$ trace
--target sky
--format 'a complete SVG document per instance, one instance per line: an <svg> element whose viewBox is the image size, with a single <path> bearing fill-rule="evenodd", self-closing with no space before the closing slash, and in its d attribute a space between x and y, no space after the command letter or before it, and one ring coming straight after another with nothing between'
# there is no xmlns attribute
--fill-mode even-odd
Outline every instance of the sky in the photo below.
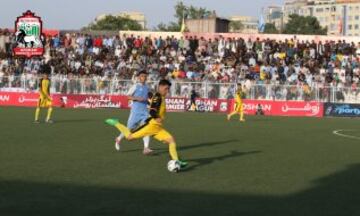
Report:
<svg viewBox="0 0 360 216"><path fill-rule="evenodd" d="M106 13L113 13L127 11L138 11L145 14L147 21L147 28L155 27L159 22L167 23L174 20L174 6L178 0L1 0L0 15L0 28L13 28L15 19L24 12L29 9L42 18L44 24L44 28L55 29L78 29L87 25L98 15ZM278 5L283 3L283 0L183 0L186 5L202 6L212 10L216 10L218 15L222 17L227 17L235 15L246 15L258 17L261 12L261 8L270 5Z"/></svg>

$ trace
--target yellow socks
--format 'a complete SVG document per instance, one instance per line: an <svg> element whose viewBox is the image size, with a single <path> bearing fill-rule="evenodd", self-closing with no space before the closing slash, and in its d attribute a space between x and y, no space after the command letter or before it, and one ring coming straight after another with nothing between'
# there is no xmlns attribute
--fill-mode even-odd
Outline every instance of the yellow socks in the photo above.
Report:
<svg viewBox="0 0 360 216"><path fill-rule="evenodd" d="M119 123L118 123L114 125L126 138L128 138L131 132L130 131L127 127Z"/></svg>
<svg viewBox="0 0 360 216"><path fill-rule="evenodd" d="M176 143L174 142L172 143L170 143L169 146L169 153L171 157L172 160L179 160L178 155L176 148Z"/></svg>
<svg viewBox="0 0 360 216"><path fill-rule="evenodd" d="M39 119L40 112L40 108L38 108L40 107L36 108L35 115L35 121L38 121Z"/></svg>
<svg viewBox="0 0 360 216"><path fill-rule="evenodd" d="M47 114L46 121L49 121L51 118L51 116L53 109L51 106L48 110Z"/></svg>
<svg viewBox="0 0 360 216"><path fill-rule="evenodd" d="M35 121L39 121L39 119L41 108L39 107L37 107L35 113ZM51 116L53 109L51 106L48 110L47 114L46 121L49 121L51 118Z"/></svg>

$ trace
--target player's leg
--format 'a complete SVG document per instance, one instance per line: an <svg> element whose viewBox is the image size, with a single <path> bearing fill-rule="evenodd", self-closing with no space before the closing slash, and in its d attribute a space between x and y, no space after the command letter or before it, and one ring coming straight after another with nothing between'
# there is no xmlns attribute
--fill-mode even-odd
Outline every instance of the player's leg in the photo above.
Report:
<svg viewBox="0 0 360 216"><path fill-rule="evenodd" d="M107 119L105 122L110 125L115 127L123 134L125 138L128 138L131 133L130 129L129 129L124 125L118 122L118 120L112 119Z"/></svg>
<svg viewBox="0 0 360 216"><path fill-rule="evenodd" d="M40 108L41 107L37 107L35 113L35 123L39 123Z"/></svg>
<svg viewBox="0 0 360 216"><path fill-rule="evenodd" d="M145 136L144 138L143 136L143 141L144 145L143 154L145 155L149 155L154 152L153 151L150 147L149 144L150 146L150 136ZM149 120L148 119L148 113L143 113L145 114L138 116L140 117L140 121L139 123L140 127L147 124Z"/></svg>
<svg viewBox="0 0 360 216"><path fill-rule="evenodd" d="M145 114L143 118L141 115L136 115L130 114L128 121L127 126L128 129L138 131L136 130L139 130L134 128L139 128L146 124L147 124L146 119L147 119ZM149 136L145 136L144 138L143 136L144 146L143 154L148 155L152 153L153 151L149 148L150 138ZM125 138L125 136L123 133L119 133L121 134L116 138L115 147L118 151L121 149L120 144L123 138Z"/></svg>
<svg viewBox="0 0 360 216"><path fill-rule="evenodd" d="M179 162L182 168L186 167L188 163L179 159L178 153L177 150L177 146L175 140L171 134L164 129L162 129L153 137L156 139L163 142L167 143L169 147L169 154L172 160L180 161Z"/></svg>
<svg viewBox="0 0 360 216"><path fill-rule="evenodd" d="M240 120L241 122L245 122L244 113L243 104L240 104L239 110L240 116Z"/></svg>
<svg viewBox="0 0 360 216"><path fill-rule="evenodd" d="M114 119L107 119L105 122L110 125L115 127L123 134L126 139L130 141L136 139L142 138L146 136L150 136L156 133L159 130L155 127L153 127L148 123L147 123L140 127L135 131L132 133L129 128L128 128L124 125L118 122L118 120Z"/></svg>
<svg viewBox="0 0 360 216"><path fill-rule="evenodd" d="M152 136L159 132L161 129L162 128L158 125L154 124L149 121L147 121L147 122L139 127L135 130L133 130L131 134L126 138L129 140L133 140Z"/></svg>
<svg viewBox="0 0 360 216"><path fill-rule="evenodd" d="M235 114L239 114L238 113L239 104L237 103L235 103L235 106L234 111L229 114L228 113L227 119L230 120L232 116L237 115Z"/></svg>
<svg viewBox="0 0 360 216"><path fill-rule="evenodd" d="M53 110L52 106L52 102L53 101L49 100L45 102L47 103L46 105L48 106L48 110L46 120L47 123L53 123L53 121L51 119L52 112Z"/></svg>
<svg viewBox="0 0 360 216"><path fill-rule="evenodd" d="M149 155L153 153L153 150L149 147L150 143L150 136L146 136L144 137L143 138L144 145L143 154L145 155Z"/></svg>
<svg viewBox="0 0 360 216"><path fill-rule="evenodd" d="M116 136L115 143L115 149L118 151L120 151L121 147L121 142L124 137L125 137L124 134L120 133L120 134L117 138Z"/></svg>
<svg viewBox="0 0 360 216"><path fill-rule="evenodd" d="M41 107L42 102L42 98L39 98L37 106L35 113L35 118L34 122L37 123L39 123L39 118Z"/></svg>
<svg viewBox="0 0 360 216"><path fill-rule="evenodd" d="M136 127L136 124L133 113L130 113L127 123L127 128L131 129L130 130ZM120 132L119 136L117 138L116 136L115 143L115 149L118 151L120 151L121 147L121 142L125 136L124 134Z"/></svg>

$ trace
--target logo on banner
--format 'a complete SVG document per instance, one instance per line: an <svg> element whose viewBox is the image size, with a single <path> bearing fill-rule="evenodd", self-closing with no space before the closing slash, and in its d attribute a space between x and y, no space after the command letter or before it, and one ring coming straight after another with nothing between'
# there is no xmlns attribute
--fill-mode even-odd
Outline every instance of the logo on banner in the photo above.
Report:
<svg viewBox="0 0 360 216"><path fill-rule="evenodd" d="M226 112L228 109L228 103L226 102L222 102L220 105L220 111L222 112Z"/></svg>
<svg viewBox="0 0 360 216"><path fill-rule="evenodd" d="M31 98L27 98L26 95L21 95L18 99L18 101L20 104L30 102L37 102L38 100L39 99L35 97Z"/></svg>
<svg viewBox="0 0 360 216"><path fill-rule="evenodd" d="M42 56L44 53L44 37L42 33L42 22L41 18L37 16L32 12L28 10L21 16L17 17L15 24L15 35L16 45L13 49L14 56L24 56L28 58L35 56Z"/></svg>
<svg viewBox="0 0 360 216"><path fill-rule="evenodd" d="M119 101L114 101L111 96L107 96L101 95L100 97L98 96L88 96L84 99L74 104L73 108L121 108L121 102ZM66 104L68 99L66 97Z"/></svg>
<svg viewBox="0 0 360 216"><path fill-rule="evenodd" d="M0 101L2 102L6 102L10 101L10 96L8 95L0 95Z"/></svg>
<svg viewBox="0 0 360 216"><path fill-rule="evenodd" d="M303 106L294 106L296 107L289 106L286 102L281 108L282 112L286 113L291 112L296 112L305 113L314 116L318 115L320 111L320 106L317 104L313 105L309 103L307 103Z"/></svg>
<svg viewBox="0 0 360 216"><path fill-rule="evenodd" d="M186 104L185 99L181 98L166 98L166 109L174 111L184 111L186 109L185 106Z"/></svg>
<svg viewBox="0 0 360 216"><path fill-rule="evenodd" d="M325 115L331 115L333 108L334 107L330 106L326 108Z"/></svg>
<svg viewBox="0 0 360 216"><path fill-rule="evenodd" d="M344 115L359 116L360 114L360 108L347 104L345 105L337 106L335 109L335 113L339 115L343 115L346 114Z"/></svg>
<svg viewBox="0 0 360 216"><path fill-rule="evenodd" d="M328 103L324 105L326 106L325 114L326 116L330 116L349 117L359 117L360 115L360 105L354 104L336 104Z"/></svg>

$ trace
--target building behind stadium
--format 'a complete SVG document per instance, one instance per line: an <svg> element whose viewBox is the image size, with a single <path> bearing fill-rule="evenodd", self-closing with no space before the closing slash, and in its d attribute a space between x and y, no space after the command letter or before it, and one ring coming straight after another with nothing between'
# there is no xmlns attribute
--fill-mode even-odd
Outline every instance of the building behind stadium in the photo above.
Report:
<svg viewBox="0 0 360 216"><path fill-rule="evenodd" d="M279 30L282 30L288 21L291 14L297 14L303 16L313 16L317 18L320 24L328 29L328 35L339 36L360 36L360 0L287 0L283 6L270 6L264 9L263 12L264 18L267 23L274 23Z"/></svg>

